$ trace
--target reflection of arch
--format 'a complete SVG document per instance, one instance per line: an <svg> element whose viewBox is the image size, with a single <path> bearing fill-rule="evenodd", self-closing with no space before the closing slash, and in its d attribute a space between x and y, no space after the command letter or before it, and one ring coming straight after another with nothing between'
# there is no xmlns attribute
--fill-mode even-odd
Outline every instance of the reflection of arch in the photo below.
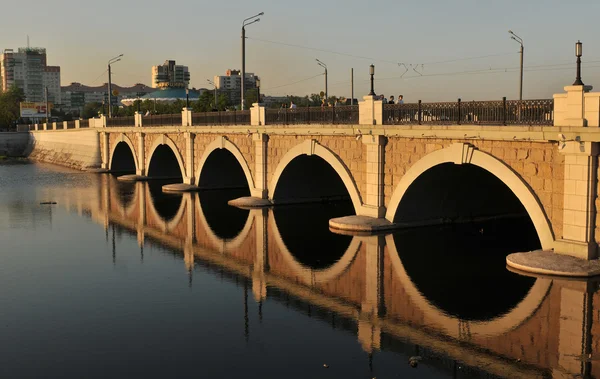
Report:
<svg viewBox="0 0 600 379"><path fill-rule="evenodd" d="M151 161L154 153L158 146L162 145L166 145L170 147L172 151L176 158L180 168L181 176L184 177L186 176L185 166L184 166L182 157L177 146L172 139L163 134L161 134L155 138L153 143L150 149L145 167L145 172L148 176Z"/></svg>
<svg viewBox="0 0 600 379"><path fill-rule="evenodd" d="M113 194L113 198L116 197L116 199L111 199L111 201L115 201L118 205L119 211L121 216L125 217L130 216L133 211L139 207L139 186L140 182L131 183L125 182L120 182L116 180L116 178L112 177L111 182L112 187L111 194ZM127 206L122 202L121 203L121 198L118 194L119 188L118 190L119 185L123 185L123 184L127 185L129 184L133 184L133 196L131 200Z"/></svg>
<svg viewBox="0 0 600 379"><path fill-rule="evenodd" d="M217 236L210 227L201 206L199 196L196 196L195 207L198 211L198 216L197 222L202 225L211 243L215 248L217 250L222 253L228 252L241 246L246 240L251 230L255 216L253 211L250 211L245 224L241 232L237 236L232 239L223 239Z"/></svg>
<svg viewBox="0 0 600 379"><path fill-rule="evenodd" d="M117 138L114 145L111 150L109 162L109 168L112 168L112 164L115 151L118 145L122 142L126 143L129 147L134 160L136 171L137 172L138 171L140 166L139 165L138 158L135 152L134 146L132 142L129 137L128 138L125 134L121 133Z"/></svg>
<svg viewBox="0 0 600 379"><path fill-rule="evenodd" d="M196 185L200 186L200 176L207 160L212 152L219 149L225 149L232 153L232 154L239 163L244 173L250 190L254 189L254 181L247 162L238 147L227 139L227 138L223 136L216 139L206 147L202 156L199 162L195 177Z"/></svg>
<svg viewBox="0 0 600 379"><path fill-rule="evenodd" d="M355 182L349 170L342 160L334 153L326 147L322 146L315 140L306 140L289 150L283 157L275 170L269 186L269 195L272 200L279 180L283 172L290 162L295 158L302 155L314 155L318 156L327 162L336 172L342 180L351 198L355 212L358 212L362 205L362 201Z"/></svg>
<svg viewBox="0 0 600 379"><path fill-rule="evenodd" d="M273 236L281 254L285 261L302 283L310 285L327 282L338 277L348 269L360 250L361 244L359 238L353 237L348 248L339 261L338 261L330 267L325 269L315 270L305 266L298 261L289 250L285 244L276 224L274 214L268 220L270 228L273 232Z"/></svg>
<svg viewBox="0 0 600 379"><path fill-rule="evenodd" d="M149 206L150 215L157 225L158 224L160 226L161 230L165 232L174 230L178 226L184 215L186 210L186 206L187 202L182 199L178 210L175 216L170 220L164 220L160 215L156 209L154 203L154 199L151 193L148 184L145 187L146 194L146 198Z"/></svg>
<svg viewBox="0 0 600 379"><path fill-rule="evenodd" d="M423 173L433 167L443 163L470 164L483 168L502 181L513 193L519 200L526 210L535 227L543 249L552 249L554 241L553 233L548 220L535 194L513 170L504 163L491 155L476 149L470 144L456 143L448 147L428 154L412 166L401 179L391 198L387 208L386 219L393 222L397 210L404 195L412 183Z"/></svg>
<svg viewBox="0 0 600 379"><path fill-rule="evenodd" d="M393 236L393 234L386 235L386 243L389 256L394 272L414 305L423 312L426 318L426 324L430 324L430 320L437 325L442 327L448 335L457 338L461 337L461 331L467 326L471 334L489 336L502 334L514 329L519 326L532 316L542 303L551 288L552 280L548 279L537 279L525 298L514 308L507 313L489 321L462 321L455 317L447 314L430 303L417 288L406 271L398 253Z"/></svg>

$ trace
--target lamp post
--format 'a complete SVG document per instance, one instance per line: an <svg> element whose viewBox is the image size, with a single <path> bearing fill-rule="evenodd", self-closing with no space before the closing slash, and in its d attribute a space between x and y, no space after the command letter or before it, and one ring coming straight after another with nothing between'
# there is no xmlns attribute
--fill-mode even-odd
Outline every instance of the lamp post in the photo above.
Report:
<svg viewBox="0 0 600 379"><path fill-rule="evenodd" d="M241 110L244 110L244 106L245 72L245 27L257 22L261 19L256 17L261 16L265 13L260 11L260 13L251 17L247 18L243 20L241 36L242 40L242 56L241 79Z"/></svg>
<svg viewBox="0 0 600 379"><path fill-rule="evenodd" d="M111 95L112 95L111 90L112 92L111 73L111 65L121 60L122 54L119 55L113 58L108 61L108 118L112 118L112 109L111 111L112 106Z"/></svg>
<svg viewBox="0 0 600 379"><path fill-rule="evenodd" d="M572 84L575 86L583 86L584 84L581 79L581 64L582 48L582 44L579 40L576 44L576 51L575 49L577 60L577 64L576 79L574 83Z"/></svg>
<svg viewBox="0 0 600 379"><path fill-rule="evenodd" d="M371 89L369 95L371 96L375 96L374 87L374 79L375 67L372 63L370 66L369 74L370 72L370 79Z"/></svg>
<svg viewBox="0 0 600 379"><path fill-rule="evenodd" d="M212 81L208 79L207 78L207 82L212 85L214 86L214 107L217 108L217 88L216 84Z"/></svg>
<svg viewBox="0 0 600 379"><path fill-rule="evenodd" d="M520 49L520 79L519 96L519 100L522 100L523 88L523 76L524 54L524 46L523 39L518 36L511 30L508 30L509 34L511 35L511 39L515 40L516 42L520 44L521 48Z"/></svg>
<svg viewBox="0 0 600 379"><path fill-rule="evenodd" d="M323 67L325 71L324 73L325 77L325 98L327 102L328 96L328 74L327 65L318 59L316 59L317 62L319 66Z"/></svg>
<svg viewBox="0 0 600 379"><path fill-rule="evenodd" d="M189 108L189 88L186 88L186 109Z"/></svg>
<svg viewBox="0 0 600 379"><path fill-rule="evenodd" d="M257 103L261 103L260 98L260 78L257 77L255 80L257 92Z"/></svg>

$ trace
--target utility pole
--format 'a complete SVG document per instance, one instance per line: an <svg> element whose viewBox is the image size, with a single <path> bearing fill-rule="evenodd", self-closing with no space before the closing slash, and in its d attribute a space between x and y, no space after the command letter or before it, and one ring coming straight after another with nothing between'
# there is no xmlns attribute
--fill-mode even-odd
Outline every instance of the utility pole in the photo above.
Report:
<svg viewBox="0 0 600 379"><path fill-rule="evenodd" d="M49 103L48 88L46 85L45 89L45 93L46 111L46 123L49 123L49 112L50 114Z"/></svg>
<svg viewBox="0 0 600 379"><path fill-rule="evenodd" d="M353 68L351 68L351 105L355 105L353 104L354 96L354 83Z"/></svg>
<svg viewBox="0 0 600 379"><path fill-rule="evenodd" d="M324 68L325 84L325 98L327 102L328 100L328 72L327 65L323 62L316 58L317 64L323 68Z"/></svg>
<svg viewBox="0 0 600 379"><path fill-rule="evenodd" d="M523 85L524 53L524 43L522 38L518 36L511 30L508 30L509 34L511 35L511 39L515 40L516 42L520 44L520 77L519 96L519 100L522 100L523 96Z"/></svg>
<svg viewBox="0 0 600 379"><path fill-rule="evenodd" d="M115 63L121 60L122 55L124 54L120 54L119 56L113 58L108 61L108 94L107 98L108 102L108 118L112 118L112 100L111 102L112 92L111 71L111 64Z"/></svg>
<svg viewBox="0 0 600 379"><path fill-rule="evenodd" d="M242 43L242 56L241 79L241 110L245 110L244 106L245 80L245 38L246 40L245 31L245 26L258 22L261 19L256 17L261 16L265 13L260 11L260 13L251 17L244 19L243 21L241 33ZM216 101L215 104L216 107Z"/></svg>

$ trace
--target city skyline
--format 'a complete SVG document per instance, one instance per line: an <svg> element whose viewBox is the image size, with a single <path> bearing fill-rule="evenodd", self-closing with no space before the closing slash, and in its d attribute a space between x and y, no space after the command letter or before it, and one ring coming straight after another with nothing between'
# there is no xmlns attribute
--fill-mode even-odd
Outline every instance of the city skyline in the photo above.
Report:
<svg viewBox="0 0 600 379"><path fill-rule="evenodd" d="M355 98L368 94L368 66L372 63L376 65L375 84L376 93L390 95L404 94L406 101L465 99L518 98L519 47L506 32L510 29L524 39L525 51L524 98L550 97L575 79L574 43L580 39L583 43L583 80L585 84L600 85L600 53L594 43L600 29L593 21L600 5L589 1L580 1L575 4L533 1L523 5L513 1L482 6L471 1L448 4L433 1L413 4L384 1L367 5L351 0L343 6L313 2L294 5L258 1L251 4L205 4L181 3L188 10L176 16L177 28L164 30L156 27L134 28L133 17L167 23L154 1L139 9L133 4L120 4L118 14L111 15L118 28L106 30L105 19L111 6L95 10L95 18L75 18L70 22L49 29L53 17L61 14L60 9L77 9L72 0L65 0L60 7L41 4L43 17L35 15L22 36L15 34L16 21L10 20L0 25L0 31L4 36L2 48L15 48L26 45L27 33L31 39L31 46L45 46L52 63L62 67L62 86L76 81L95 87L106 82L106 61L113 56L124 53L124 59L113 67L113 81L123 85L148 84L150 67L166 59L184 62L194 74L190 86L198 88L206 87L206 81L228 68L241 68L240 29L242 20L261 11L265 12L260 22L247 28L246 69L261 76L261 92L272 95L317 93L324 89L322 70L315 62L316 57L329 65L329 94L350 97L350 69L354 68ZM24 5L15 4L16 12L25 11ZM198 22L198 14L213 14ZM578 13L577 21L564 15ZM72 28L80 28L77 33L72 33ZM449 20L458 20L447 27Z"/></svg>

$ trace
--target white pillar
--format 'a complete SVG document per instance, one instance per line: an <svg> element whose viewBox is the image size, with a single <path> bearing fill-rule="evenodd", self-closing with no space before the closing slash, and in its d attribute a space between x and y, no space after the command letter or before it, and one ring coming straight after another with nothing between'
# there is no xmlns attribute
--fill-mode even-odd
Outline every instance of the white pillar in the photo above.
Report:
<svg viewBox="0 0 600 379"><path fill-rule="evenodd" d="M109 164L110 160L109 155L109 137L108 133L104 132L101 133L102 143L102 163L101 168L104 169L109 169Z"/></svg>
<svg viewBox="0 0 600 379"><path fill-rule="evenodd" d="M253 103L253 105L250 109L250 113L251 123L252 126L257 126L266 125L266 113L265 108L262 104L258 103Z"/></svg>
<svg viewBox="0 0 600 379"><path fill-rule="evenodd" d="M591 90L593 86L567 86L563 88L567 93L554 95L554 125L564 127L568 126L573 127L583 127L588 126L585 107L585 93Z"/></svg>
<svg viewBox="0 0 600 379"><path fill-rule="evenodd" d="M383 118L383 101L379 100L376 100L374 96L368 95L363 97L363 101L359 101L359 125L381 125Z"/></svg>
<svg viewBox="0 0 600 379"><path fill-rule="evenodd" d="M385 150L386 138L383 136L367 135L363 135L362 141L366 148L366 192L363 196L364 206L357 212L363 216L368 216L377 218L384 217L386 212L384 194L384 176Z"/></svg>
<svg viewBox="0 0 600 379"><path fill-rule="evenodd" d="M138 162L139 166L137 170L136 171L136 175L143 176L147 175L146 174L145 169L145 133L137 133L138 139Z"/></svg>
<svg viewBox="0 0 600 379"><path fill-rule="evenodd" d="M184 183L186 184L193 185L195 180L194 175L194 142L195 134L189 132L185 132L184 134L186 147L185 166L186 174L184 178Z"/></svg>
<svg viewBox="0 0 600 379"><path fill-rule="evenodd" d="M597 196L597 183L598 155L600 150L599 143L570 141L559 144L560 153L565 155L564 182L563 225L563 237L555 242L555 252L574 256L584 259L595 259L597 255L597 244L595 240L595 221L596 217L595 200Z"/></svg>
<svg viewBox="0 0 600 379"><path fill-rule="evenodd" d="M184 107L182 110L182 126L192 126L192 110L193 109Z"/></svg>
<svg viewBox="0 0 600 379"><path fill-rule="evenodd" d="M259 133L252 134L255 148L255 169L254 182L255 188L251 189L251 196L262 199L268 199L268 191L267 174L268 170L267 163L267 151L269 138L267 134Z"/></svg>

